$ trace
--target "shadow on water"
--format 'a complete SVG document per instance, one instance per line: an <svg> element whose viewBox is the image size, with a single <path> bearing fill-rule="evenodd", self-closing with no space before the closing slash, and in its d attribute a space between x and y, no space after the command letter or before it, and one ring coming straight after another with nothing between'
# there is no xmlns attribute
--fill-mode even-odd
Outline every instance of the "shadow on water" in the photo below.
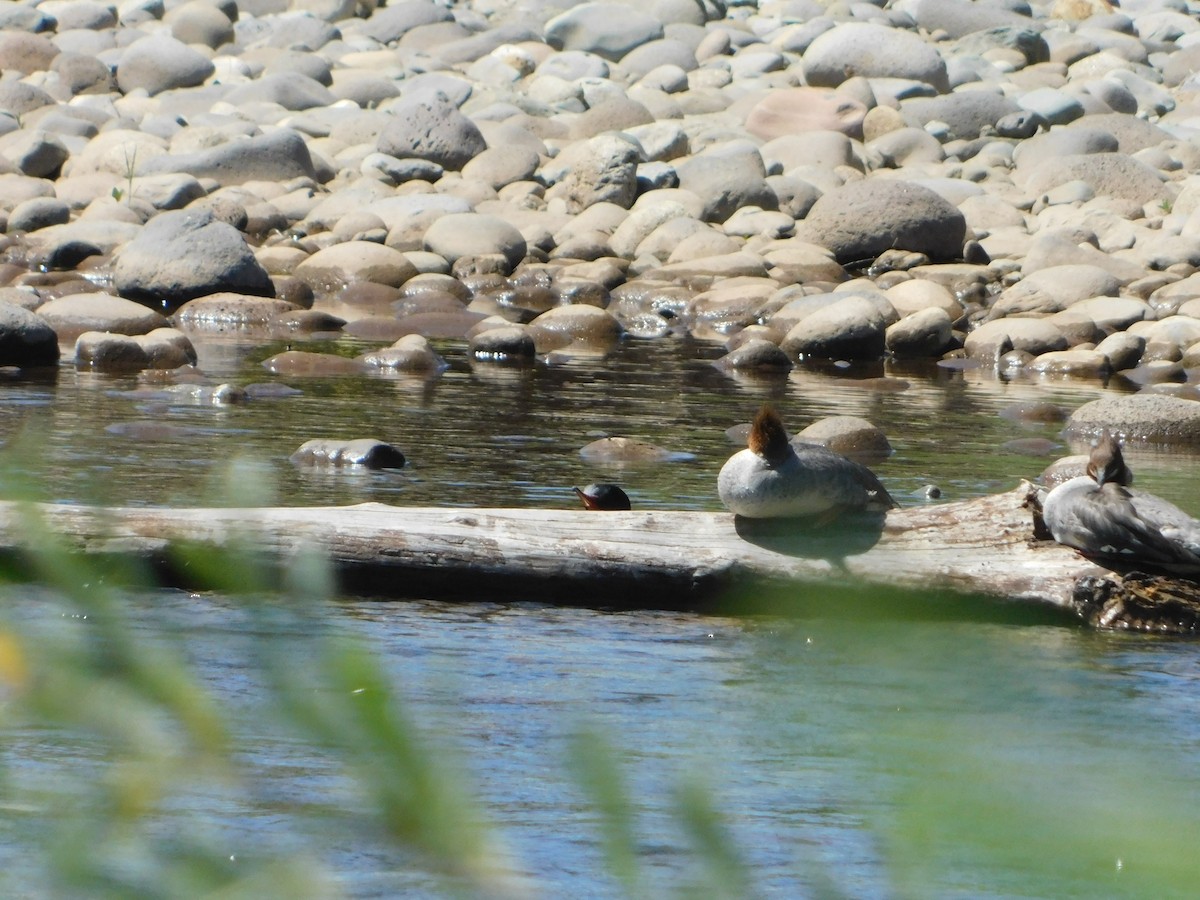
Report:
<svg viewBox="0 0 1200 900"><path fill-rule="evenodd" d="M949 622L1020 626L1058 626L1083 628L1080 618L1071 611L981 595L970 595L934 588L915 588L856 583L846 580L824 579L819 582L764 580L741 586L718 597L704 609L707 613L745 618L764 618L780 620L817 620L875 626L893 624L899 627L907 623Z"/></svg>
<svg viewBox="0 0 1200 900"><path fill-rule="evenodd" d="M874 547L882 534L886 518L882 511L841 517L832 521L825 521L820 518L750 519L739 516L735 518L735 530L743 540L774 552L799 558L824 559L841 568L846 557L863 553Z"/></svg>

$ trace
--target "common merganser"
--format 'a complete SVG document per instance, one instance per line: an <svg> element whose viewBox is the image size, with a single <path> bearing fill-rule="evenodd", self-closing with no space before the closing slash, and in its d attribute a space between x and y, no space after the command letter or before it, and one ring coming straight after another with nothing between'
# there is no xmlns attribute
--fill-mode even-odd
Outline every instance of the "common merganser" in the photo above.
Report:
<svg viewBox="0 0 1200 900"><path fill-rule="evenodd" d="M718 493L724 505L738 516L755 519L835 516L842 513L869 510L881 511L897 506L888 492L868 468L820 445L790 442L782 420L772 407L764 404L751 425L747 448L733 455L723 466L718 477Z"/></svg>
<svg viewBox="0 0 1200 900"><path fill-rule="evenodd" d="M575 486L573 490L588 510L615 511L631 509L631 504L627 495L619 486L609 483L588 484L583 490Z"/></svg>
<svg viewBox="0 0 1200 900"><path fill-rule="evenodd" d="M1144 567L1183 575L1200 576L1200 522L1169 502L1149 493L1131 488L1132 474L1125 462L1118 441L1106 431L1091 451L1085 475L1073 478L1053 488L1042 503L1043 520L1055 540L1078 551L1089 558L1120 563L1126 568Z"/></svg>

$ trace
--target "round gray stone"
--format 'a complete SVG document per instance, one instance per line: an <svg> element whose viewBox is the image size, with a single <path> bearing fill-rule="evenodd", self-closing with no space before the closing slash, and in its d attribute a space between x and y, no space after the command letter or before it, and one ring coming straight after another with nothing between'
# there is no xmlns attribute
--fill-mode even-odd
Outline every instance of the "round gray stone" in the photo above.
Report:
<svg viewBox="0 0 1200 900"><path fill-rule="evenodd" d="M139 173L146 175L161 173L186 173L198 178L210 178L224 185L239 185L249 181L281 182L300 177L316 178L317 174L305 141L295 130L281 128L262 135L232 139L206 150L189 153L162 155L146 160L139 168Z"/></svg>
<svg viewBox="0 0 1200 900"><path fill-rule="evenodd" d="M53 366L58 363L60 353L57 334L52 325L42 316L11 303L0 301L0 366L11 366L23 368Z"/></svg>
<svg viewBox="0 0 1200 900"><path fill-rule="evenodd" d="M118 251L113 270L113 283L120 295L144 302L173 307L199 296L224 291L231 291L260 296L274 296L274 286L240 232L228 224L218 221L209 210L164 212L149 221L138 236Z"/></svg>
<svg viewBox="0 0 1200 900"><path fill-rule="evenodd" d="M931 189L911 182L875 178L852 183L828 192L818 199L797 229L797 237L830 249L840 263L870 261L885 251L895 249L924 253L934 260L951 260L961 258L965 233L965 219L957 208Z"/></svg>
<svg viewBox="0 0 1200 900"><path fill-rule="evenodd" d="M53 225L64 224L70 220L70 208L64 201L50 197L42 197L28 199L17 205L8 216L8 232L31 232Z"/></svg>
<svg viewBox="0 0 1200 900"><path fill-rule="evenodd" d="M376 148L379 152L399 159L412 158L424 159L437 164L448 170L459 171L472 159L486 149L486 142L478 127L442 94L429 98L402 101L391 109L390 121L380 130Z"/></svg>
<svg viewBox="0 0 1200 900"><path fill-rule="evenodd" d="M950 88L945 63L935 46L911 32L870 23L850 22L841 24L817 37L804 53L802 61L806 84L816 87L837 87L851 77L907 79L928 84L942 94Z"/></svg>
<svg viewBox="0 0 1200 900"><path fill-rule="evenodd" d="M896 320L895 312L886 301L876 297L849 295L806 316L790 329L781 345L784 352L793 358L842 360L877 359L884 354L887 327Z"/></svg>
<svg viewBox="0 0 1200 900"><path fill-rule="evenodd" d="M1100 398L1085 404L1075 411L1068 420L1063 434L1070 439L1082 440L1095 439L1106 429L1127 441L1156 444L1181 444L1200 447L1200 403L1193 401L1157 394L1139 394Z"/></svg>
<svg viewBox="0 0 1200 900"><path fill-rule="evenodd" d="M38 314L65 340L70 340L85 332L90 331L129 335L141 335L170 324L162 314L133 301L99 291L69 295L48 301L37 309Z"/></svg>
<svg viewBox="0 0 1200 900"><path fill-rule="evenodd" d="M484 256L491 254L501 254L508 263L510 271L524 259L527 251L526 240L515 226L496 216L471 213L444 215L427 228L424 238L424 249L438 254L451 263L465 257Z"/></svg>
<svg viewBox="0 0 1200 900"><path fill-rule="evenodd" d="M117 65L116 76L121 92L126 94L138 88L144 89L151 95L174 89L192 87L202 84L215 70L214 64L201 53L167 34L154 34L138 40L126 48Z"/></svg>
<svg viewBox="0 0 1200 900"><path fill-rule="evenodd" d="M917 126L923 128L926 122L935 121L946 123L952 138L967 140L978 138L983 130L996 127L997 123L1005 117L1023 111L1015 101L987 90L968 90L935 97L920 97L904 100L901 104L901 112Z"/></svg>
<svg viewBox="0 0 1200 900"><path fill-rule="evenodd" d="M663 37L664 32L662 23L652 15L634 6L614 3L595 2L577 5L547 21L545 27L545 41L556 49L592 53L611 61L617 61L639 46Z"/></svg>
<svg viewBox="0 0 1200 900"><path fill-rule="evenodd" d="M700 197L703 203L702 220L714 222L723 222L741 208L749 205L772 210L777 204L777 198L773 190L766 182L766 169L757 147L748 141L736 140L714 145L695 155L676 163L680 187Z"/></svg>

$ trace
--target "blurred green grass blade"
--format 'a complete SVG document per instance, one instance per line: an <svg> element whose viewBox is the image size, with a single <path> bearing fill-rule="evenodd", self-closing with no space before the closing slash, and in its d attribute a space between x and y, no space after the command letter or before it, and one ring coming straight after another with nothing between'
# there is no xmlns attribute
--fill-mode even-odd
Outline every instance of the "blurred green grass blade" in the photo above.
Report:
<svg viewBox="0 0 1200 900"><path fill-rule="evenodd" d="M626 790L613 747L594 729L584 729L574 736L569 747L568 764L577 782L600 816L601 841L608 872L619 881L628 897L645 897L639 864L633 809Z"/></svg>
<svg viewBox="0 0 1200 900"><path fill-rule="evenodd" d="M713 804L709 789L692 778L686 778L677 789L676 804L677 816L692 844L695 856L703 872L702 884L688 892L689 896L719 898L749 898L755 896L749 875L717 810Z"/></svg>

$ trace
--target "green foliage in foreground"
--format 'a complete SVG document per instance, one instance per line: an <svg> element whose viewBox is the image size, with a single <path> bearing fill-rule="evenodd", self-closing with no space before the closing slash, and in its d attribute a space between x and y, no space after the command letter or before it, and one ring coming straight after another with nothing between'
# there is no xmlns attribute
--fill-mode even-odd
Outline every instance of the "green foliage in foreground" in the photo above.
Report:
<svg viewBox="0 0 1200 900"><path fill-rule="evenodd" d="M3 590L39 590L89 627L31 631L0 616L0 742L7 735L40 731L84 748L85 766L36 784L18 783L0 767L0 809L35 826L42 859L24 860L19 873L0 874L0 893L98 896L306 898L340 896L335 873L324 869L317 853L300 851L238 860L202 821L186 832L163 824L182 797L203 794L248 802L232 723L172 642L136 640L126 601L133 592L152 587L147 573L125 560L106 558L103 563L68 553L42 525L31 504L25 524L31 549L17 573L6 563L0 569ZM322 606L333 584L327 566L315 554L296 560L274 585L263 560L197 547L179 549L178 565L243 606L264 634L258 659L263 680L270 687L272 712L295 738L334 756L355 790L356 803L306 810L318 836L323 828L355 831L405 854L419 868L440 879L447 895L497 898L539 895L467 791L461 770L415 727L375 653L356 642L315 629L291 629L288 638L270 639L285 623L335 613ZM598 810L611 872L632 897L639 894L633 808L626 802L617 753L601 740L579 739L572 763L587 796ZM727 896L746 879L709 803L693 789L683 788L678 812L687 832L696 834L706 880L719 887L700 895Z"/></svg>
<svg viewBox="0 0 1200 900"><path fill-rule="evenodd" d="M238 751L237 723L204 686L181 648L170 640L134 640L128 598L150 584L147 573L121 559L85 560L64 551L31 510L24 524L32 548L20 574L0 569L5 591L42 590L90 627L46 631L0 614L0 755L37 750L12 747L13 736L43 733L80 746L79 759L47 761L53 773L31 783L0 767L0 849L15 832L34 855L0 874L0 896L299 898L341 896L338 875L320 857L320 835L334 828L361 834L440 879L446 896L541 897L536 877L525 873L472 795L461 766L416 725L374 651L340 635L284 627L298 617L324 617L333 579L319 556L301 557L276 581L261 559L183 547L179 562L210 588L237 599L263 636L257 661L278 725L298 741L329 754L353 789L353 802L311 806L312 833L246 858L234 856L200 813L181 830L179 807L198 794L255 804ZM993 715L939 722L918 714L860 736L856 750L897 777L877 810L845 810L876 837L897 897L929 897L952 885L960 895L1020 895L1049 885L1079 896L1187 896L1194 888L1194 797L1172 790L1171 773L1122 756L1118 747L1096 749L1093 781L1032 726ZM565 761L591 814L610 886L629 897L651 897L638 838L638 807L625 782L617 737L588 730L578 734ZM720 790L681 776L673 787L675 818L692 854L681 897L753 897L760 888L715 805ZM884 639L853 640L837 664L850 667L894 653L900 666L912 660ZM980 684L963 699L1048 689L1036 672L1016 683L979 671ZM812 897L839 897L837 864L815 863L802 875ZM932 674L914 696L934 697L963 688ZM1031 770L1019 745L1049 745L1045 766ZM964 657L950 670L970 673L975 661ZM963 652L947 640L937 653Z"/></svg>

